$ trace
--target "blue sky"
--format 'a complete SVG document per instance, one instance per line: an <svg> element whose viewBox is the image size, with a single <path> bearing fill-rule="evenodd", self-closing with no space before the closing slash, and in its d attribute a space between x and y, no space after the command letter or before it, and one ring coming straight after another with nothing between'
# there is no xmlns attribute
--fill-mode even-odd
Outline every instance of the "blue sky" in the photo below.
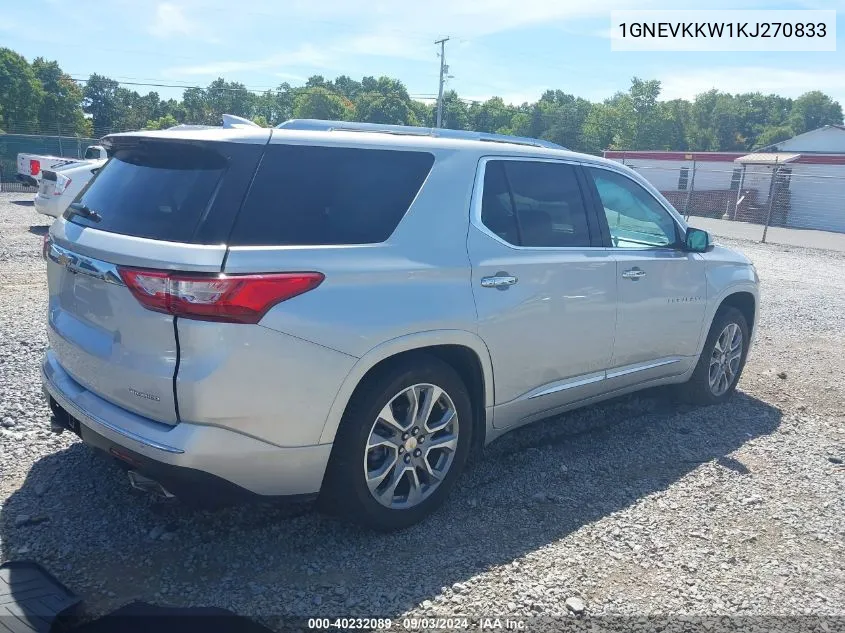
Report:
<svg viewBox="0 0 845 633"><path fill-rule="evenodd" d="M845 105L845 0L783 2L775 0L717 0L710 2L634 0L433 0L412 3L395 0L50 0L6 3L0 13L0 43L31 59L39 55L55 60L74 77L86 77L94 71L124 81L205 85L220 75L259 90L283 83L302 84L309 75L338 76L388 75L402 79L413 96L430 96L436 94L439 62L433 40L448 35L447 60L453 77L448 84L466 98L483 99L495 94L512 103L536 99L546 88L556 88L597 101L627 87L632 76L663 81L663 98L689 97L714 87L731 92L760 90L794 97L811 89L822 89ZM704 8L714 9L837 9L838 51L803 53L610 52L609 30L611 9ZM162 96L180 96L181 89L137 87L139 91L157 90Z"/></svg>

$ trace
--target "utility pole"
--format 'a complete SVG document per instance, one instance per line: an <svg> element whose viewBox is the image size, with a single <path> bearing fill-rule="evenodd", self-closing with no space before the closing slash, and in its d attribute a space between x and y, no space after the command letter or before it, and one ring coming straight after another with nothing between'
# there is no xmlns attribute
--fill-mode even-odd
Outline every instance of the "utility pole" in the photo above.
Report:
<svg viewBox="0 0 845 633"><path fill-rule="evenodd" d="M448 72L448 68L445 64L445 43L451 38L447 37L434 42L435 44L439 44L441 49L440 56L440 73L438 97L437 104L436 127L439 128L442 126L443 91L444 87L446 73Z"/></svg>

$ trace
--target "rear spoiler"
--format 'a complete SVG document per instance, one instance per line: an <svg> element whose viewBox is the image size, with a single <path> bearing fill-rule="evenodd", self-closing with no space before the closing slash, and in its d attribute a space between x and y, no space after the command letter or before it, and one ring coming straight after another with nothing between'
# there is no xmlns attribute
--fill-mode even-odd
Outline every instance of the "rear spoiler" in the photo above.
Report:
<svg viewBox="0 0 845 633"><path fill-rule="evenodd" d="M204 140L199 136L193 137L193 132L201 133L206 130L253 130L258 134L261 130L269 135L269 129L261 126L248 119L236 115L225 114L221 116L221 125L217 126L205 125L182 124L161 130L142 130L111 134L100 139L99 144L105 148L109 157L118 149L123 149L136 146L142 143L157 142L178 142L191 143ZM172 137L167 133L173 133Z"/></svg>

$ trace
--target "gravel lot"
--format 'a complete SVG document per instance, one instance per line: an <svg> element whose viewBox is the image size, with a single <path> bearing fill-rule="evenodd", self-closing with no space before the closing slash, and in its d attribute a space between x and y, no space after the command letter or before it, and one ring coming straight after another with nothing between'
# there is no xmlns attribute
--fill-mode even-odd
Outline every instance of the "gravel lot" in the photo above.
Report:
<svg viewBox="0 0 845 633"><path fill-rule="evenodd" d="M102 613L134 599L171 604L220 606L282 627L280 616L359 616L446 615L531 617L539 614L575 618L573 611L591 615L845 615L845 379L845 255L827 252L736 242L757 264L765 295L759 334L737 394L728 404L709 408L677 407L655 394L640 395L575 412L516 431L487 448L484 459L472 465L445 507L423 524L398 534L376 535L299 508L270 505L201 512L154 501L131 489L120 470L67 434L51 435L37 372L45 341L46 282L39 248L46 223L22 194L0 195L0 560L33 557L84 598L91 614Z"/></svg>

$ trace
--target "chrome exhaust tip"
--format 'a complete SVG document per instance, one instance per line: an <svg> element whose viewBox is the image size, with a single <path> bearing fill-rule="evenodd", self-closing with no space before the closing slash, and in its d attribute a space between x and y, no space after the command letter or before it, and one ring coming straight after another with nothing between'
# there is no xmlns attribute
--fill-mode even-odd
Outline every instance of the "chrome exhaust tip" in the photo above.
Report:
<svg viewBox="0 0 845 633"><path fill-rule="evenodd" d="M127 474L132 487L139 490L159 496L166 499L174 498L174 495L167 490L158 482L136 471L130 470Z"/></svg>

